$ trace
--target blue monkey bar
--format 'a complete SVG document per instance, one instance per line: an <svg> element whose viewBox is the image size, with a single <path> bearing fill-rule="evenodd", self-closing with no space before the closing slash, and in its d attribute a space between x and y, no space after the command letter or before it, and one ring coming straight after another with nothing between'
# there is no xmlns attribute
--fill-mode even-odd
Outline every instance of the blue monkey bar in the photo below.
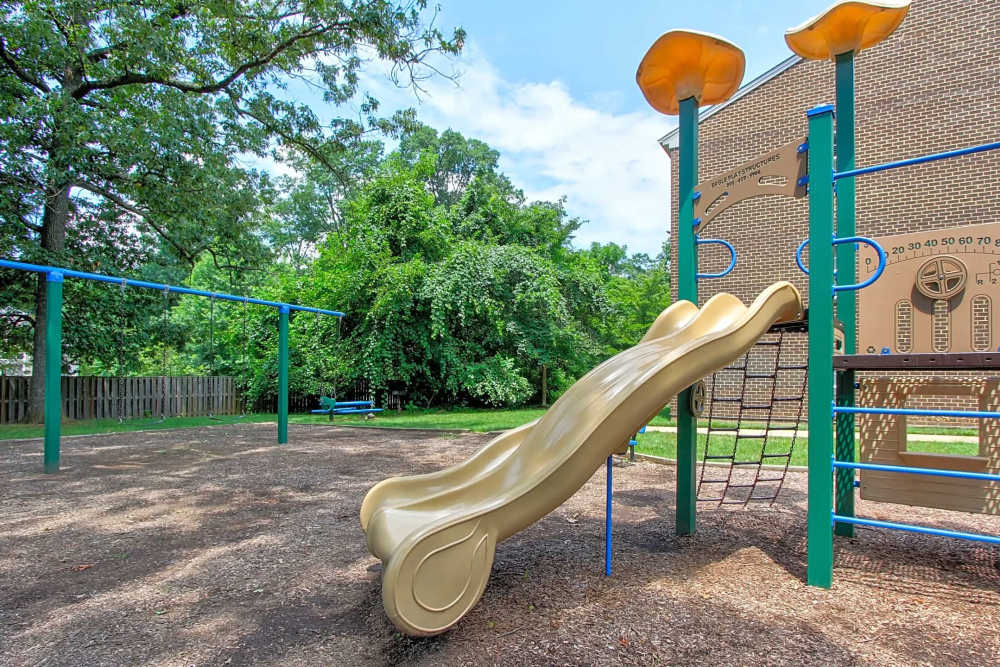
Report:
<svg viewBox="0 0 1000 667"><path fill-rule="evenodd" d="M954 478L971 479L1000 482L1000 474L977 473L964 471L890 465L841 461L833 460L833 468L869 470L923 475Z"/></svg>
<svg viewBox="0 0 1000 667"><path fill-rule="evenodd" d="M834 181L844 178L848 178L871 173L945 159L992 150L1000 149L1000 142L993 142L980 145L912 158L834 173L833 177Z"/></svg>
<svg viewBox="0 0 1000 667"><path fill-rule="evenodd" d="M942 537L947 537L1000 545L1000 537L893 522L862 518L834 513L831 514L833 525L840 523L890 529ZM1000 482L1000 474L987 474L962 471L851 462L832 460L833 469L856 469L942 477ZM861 486L856 480L854 486Z"/></svg>
<svg viewBox="0 0 1000 667"><path fill-rule="evenodd" d="M291 310L309 312L344 318L344 313L340 312L234 295L226 293L205 291L181 286L176 286L101 274L85 272L62 268L0 259L0 268L6 268L47 274L56 272L65 277L76 278L121 285L166 291L173 293L187 294L214 298L223 300L281 308L283 306Z"/></svg>
<svg viewBox="0 0 1000 667"><path fill-rule="evenodd" d="M0 268L40 273L46 276L46 340L44 432L44 445L43 468L45 473L54 473L59 471L61 411L61 369L63 280L67 277L161 291L167 294L172 292L277 308L279 312L278 363L278 413L277 424L278 444L287 443L288 411L288 336L289 314L291 310L321 314L342 318L344 313L335 311L184 287L36 264L0 259Z"/></svg>
<svg viewBox="0 0 1000 667"><path fill-rule="evenodd" d="M1000 537L980 534L957 531L907 524L840 515L833 513L832 518L832 524L841 523L898 530L941 537L946 537L986 543L1000 545Z"/></svg>
<svg viewBox="0 0 1000 667"><path fill-rule="evenodd" d="M933 416L963 418L975 418L1000 419L1000 412L984 411L940 410L894 408L860 407L838 406L834 405L832 409L833 413L856 414L898 415L913 416Z"/></svg>

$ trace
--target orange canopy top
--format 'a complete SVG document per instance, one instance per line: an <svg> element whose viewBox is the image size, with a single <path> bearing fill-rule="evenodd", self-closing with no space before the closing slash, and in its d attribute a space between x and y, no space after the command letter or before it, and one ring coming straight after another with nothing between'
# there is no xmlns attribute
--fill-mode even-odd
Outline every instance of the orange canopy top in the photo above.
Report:
<svg viewBox="0 0 1000 667"><path fill-rule="evenodd" d="M785 40L791 50L805 59L818 60L831 59L838 55L871 47L888 37L901 23L909 8L910 0L838 0L823 13L810 19L798 26L788 29L785 34Z"/></svg>
<svg viewBox="0 0 1000 667"><path fill-rule="evenodd" d="M706 33L684 30L673 30L658 38L643 57L636 74L636 81L646 99L653 108L665 114L674 115L679 114L679 101L693 97L702 105L716 104L725 101L737 90L743 78L745 67L744 52L734 44L720 37Z"/></svg>

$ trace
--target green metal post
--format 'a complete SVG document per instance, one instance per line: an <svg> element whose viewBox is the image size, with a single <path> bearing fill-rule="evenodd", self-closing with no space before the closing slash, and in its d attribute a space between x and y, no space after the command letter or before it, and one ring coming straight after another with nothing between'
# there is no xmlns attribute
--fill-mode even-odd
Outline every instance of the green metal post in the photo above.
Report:
<svg viewBox="0 0 1000 667"><path fill-rule="evenodd" d="M697 252L693 227L694 223L694 201L693 196L698 174L698 102L694 97L680 101L679 134L679 211L677 240L678 250L678 298L698 303L696 274L697 270ZM679 393L677 401L677 463L676 528L679 535L694 533L696 528L697 483L696 478L697 438L697 420L690 407L691 387Z"/></svg>
<svg viewBox="0 0 1000 667"><path fill-rule="evenodd" d="M288 381L289 359L289 309L288 305L281 305L279 309L278 391L278 444L285 444L288 440Z"/></svg>
<svg viewBox="0 0 1000 667"><path fill-rule="evenodd" d="M837 172L855 169L855 112L854 51L836 55L835 74L836 96L836 128L835 147ZM841 237L855 236L856 232L856 210L855 179L849 178L837 181L836 202L836 236ZM848 290L837 293L836 314L844 328L845 345L843 353L856 354L856 292ZM846 461L855 461L855 420L853 414L838 414L836 421L836 459ZM847 469L838 469L836 473L836 513L845 516L855 516L855 471ZM856 245L842 244L836 247L837 283L842 284L856 284ZM855 406L855 372L850 370L838 373L836 392L836 405ZM854 537L854 524L836 523L835 535Z"/></svg>
<svg viewBox="0 0 1000 667"><path fill-rule="evenodd" d="M829 588L832 583L833 553L832 512L833 508L832 458L833 452L833 421L831 411L833 403L833 244L833 109L828 105L809 110L809 335L808 388L809 392L808 423L808 547L807 584Z"/></svg>
<svg viewBox="0 0 1000 667"><path fill-rule="evenodd" d="M46 340L44 408L44 444L43 467L45 473L55 473L59 471L60 454L60 434L62 410L61 388L62 308L64 275L60 272L54 271L46 274L46 325L45 336Z"/></svg>

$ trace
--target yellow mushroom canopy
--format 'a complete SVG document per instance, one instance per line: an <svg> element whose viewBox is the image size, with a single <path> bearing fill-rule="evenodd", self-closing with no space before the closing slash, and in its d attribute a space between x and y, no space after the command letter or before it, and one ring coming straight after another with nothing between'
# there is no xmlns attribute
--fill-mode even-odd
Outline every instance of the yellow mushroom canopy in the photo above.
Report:
<svg viewBox="0 0 1000 667"><path fill-rule="evenodd" d="M739 87L745 71L745 55L739 47L721 37L696 31L674 30L663 35L652 45L643 58L636 73L636 81L646 99L653 108L665 114L679 114L679 101L693 97L702 105L716 104L727 100Z"/></svg>
<svg viewBox="0 0 1000 667"><path fill-rule="evenodd" d="M850 51L858 51L873 46L888 37L901 23L909 8L910 0L838 0L823 13L808 20L802 24L786 31L785 40L791 50L803 58L813 60L825 60Z"/></svg>

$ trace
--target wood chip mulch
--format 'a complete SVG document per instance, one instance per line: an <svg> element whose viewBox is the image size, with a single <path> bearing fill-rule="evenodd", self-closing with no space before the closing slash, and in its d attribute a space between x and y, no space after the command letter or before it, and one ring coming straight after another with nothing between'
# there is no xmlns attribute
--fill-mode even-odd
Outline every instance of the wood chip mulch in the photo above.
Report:
<svg viewBox="0 0 1000 667"><path fill-rule="evenodd" d="M292 425L289 445L276 447L274 424L242 425L64 439L62 473L41 475L41 441L0 444L0 665L354 665L387 664L449 665L772 664L1000 664L1000 547L911 534L858 528L855 538L837 538L834 588L826 591L805 586L805 474L792 472L774 507L700 508L698 534L678 537L673 529L674 472L671 467L642 462L615 466L614 575L603 576L604 470L549 516L499 546L490 583L481 601L452 631L428 640L400 637L383 613L380 596L381 563L369 555L356 517L367 488L388 475L428 472L462 460L489 439L487 435ZM1000 518L859 501L858 515L1000 535Z"/></svg>

